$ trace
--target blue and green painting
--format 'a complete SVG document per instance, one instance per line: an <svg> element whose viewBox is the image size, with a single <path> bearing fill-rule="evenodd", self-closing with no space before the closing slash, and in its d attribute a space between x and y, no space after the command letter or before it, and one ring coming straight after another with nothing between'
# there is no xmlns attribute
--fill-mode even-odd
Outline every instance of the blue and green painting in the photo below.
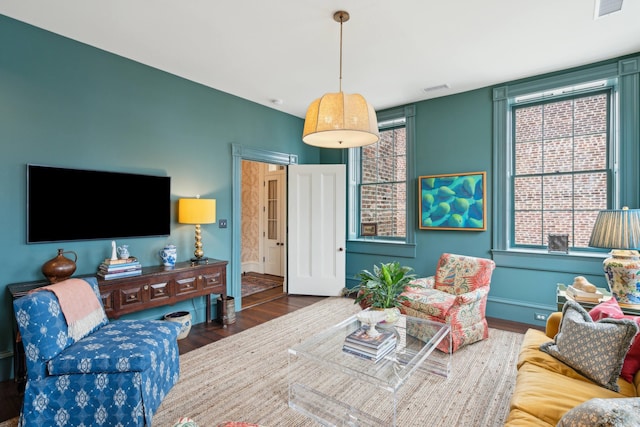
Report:
<svg viewBox="0 0 640 427"><path fill-rule="evenodd" d="M424 176L419 177L420 197L420 229L461 229L479 231L486 230L485 217L485 204L484 195L486 190L485 186L486 172Z"/></svg>

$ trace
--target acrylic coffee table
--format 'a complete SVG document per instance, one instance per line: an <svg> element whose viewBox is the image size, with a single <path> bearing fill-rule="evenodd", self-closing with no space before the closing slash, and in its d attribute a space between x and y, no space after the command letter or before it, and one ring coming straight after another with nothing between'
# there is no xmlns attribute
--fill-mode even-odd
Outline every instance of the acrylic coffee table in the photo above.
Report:
<svg viewBox="0 0 640 427"><path fill-rule="evenodd" d="M451 369L451 352L445 353L435 349L442 340L448 340L451 347L450 327L445 324L403 315L394 327L398 338L395 350L376 363L343 352L342 347L346 336L361 326L355 315L348 319L311 337L289 349L288 373L289 395L289 406L326 426L396 426L398 402L403 398L403 386L416 372L425 371L447 377Z"/></svg>

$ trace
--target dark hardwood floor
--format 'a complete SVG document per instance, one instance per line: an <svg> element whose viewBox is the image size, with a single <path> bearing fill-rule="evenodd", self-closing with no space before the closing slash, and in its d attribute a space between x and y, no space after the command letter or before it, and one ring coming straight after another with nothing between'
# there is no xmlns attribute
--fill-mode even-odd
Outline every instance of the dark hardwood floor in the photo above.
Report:
<svg viewBox="0 0 640 427"><path fill-rule="evenodd" d="M235 314L235 322L224 327L219 323L200 324L194 325L186 338L179 341L179 349L182 354L281 316L312 304L325 297L285 295L280 287L260 293L243 297L243 309ZM21 404L21 398L17 391L16 385L13 380L0 382L0 422L18 416ZM491 318L488 318L489 327L521 333L535 326Z"/></svg>

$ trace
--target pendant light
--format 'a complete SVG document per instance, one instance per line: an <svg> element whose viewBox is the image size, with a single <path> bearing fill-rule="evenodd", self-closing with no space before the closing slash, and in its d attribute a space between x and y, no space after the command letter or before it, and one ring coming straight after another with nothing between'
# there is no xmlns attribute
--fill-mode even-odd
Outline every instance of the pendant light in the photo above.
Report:
<svg viewBox="0 0 640 427"><path fill-rule="evenodd" d="M339 93L328 93L312 102L307 111L303 131L303 142L309 145L325 148L348 148L364 146L376 143L380 139L376 114L372 106L359 94L343 94L342 89L342 23L349 21L349 14L344 11L336 11L333 16L334 20L340 23L340 62Z"/></svg>

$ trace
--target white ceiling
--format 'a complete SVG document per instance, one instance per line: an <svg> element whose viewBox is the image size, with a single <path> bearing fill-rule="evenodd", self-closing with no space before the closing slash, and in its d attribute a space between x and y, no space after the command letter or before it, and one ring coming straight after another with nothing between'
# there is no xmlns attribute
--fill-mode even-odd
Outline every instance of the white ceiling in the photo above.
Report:
<svg viewBox="0 0 640 427"><path fill-rule="evenodd" d="M0 13L10 17L202 84L302 118L310 102L328 92L337 92L339 87L339 24L332 19L336 10L347 10L352 17L343 27L343 92L360 93L378 110L426 99L457 93L590 63L640 51L640 0L625 0L621 11L594 20L595 0L349 0L55 0L0 0ZM426 93L423 89L445 84L451 87Z"/></svg>

